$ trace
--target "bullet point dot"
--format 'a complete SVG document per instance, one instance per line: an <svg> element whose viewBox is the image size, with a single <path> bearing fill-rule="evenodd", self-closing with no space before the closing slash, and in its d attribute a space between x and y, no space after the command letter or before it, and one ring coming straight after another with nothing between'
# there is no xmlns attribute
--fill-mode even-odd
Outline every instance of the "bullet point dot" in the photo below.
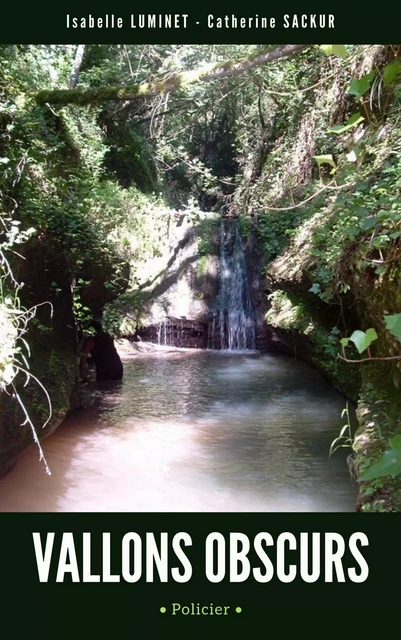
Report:
<svg viewBox="0 0 401 640"><path fill-rule="evenodd" d="M242 612L242 608L241 607L237 607L236 610L237 613L241 613Z"/></svg>
<svg viewBox="0 0 401 640"><path fill-rule="evenodd" d="M166 608L165 607L161 607L160 610L161 613L165 613L166 612Z"/></svg>

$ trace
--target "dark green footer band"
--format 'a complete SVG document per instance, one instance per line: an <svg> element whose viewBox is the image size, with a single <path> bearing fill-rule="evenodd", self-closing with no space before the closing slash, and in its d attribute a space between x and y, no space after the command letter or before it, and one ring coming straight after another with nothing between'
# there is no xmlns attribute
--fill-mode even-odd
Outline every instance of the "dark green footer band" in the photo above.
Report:
<svg viewBox="0 0 401 640"><path fill-rule="evenodd" d="M18 611L31 612L18 621L23 624L34 615L56 618L61 626L80 616L94 624L115 622L115 626L140 623L156 629L188 628L194 624L222 631L263 622L284 608L291 618L291 610L336 609L349 602L351 607L365 606L373 593L380 594L380 601L393 608L399 597L392 584L401 569L398 545L401 535L401 514L176 514L100 514L0 514L0 536L2 605L7 614L19 617Z"/></svg>

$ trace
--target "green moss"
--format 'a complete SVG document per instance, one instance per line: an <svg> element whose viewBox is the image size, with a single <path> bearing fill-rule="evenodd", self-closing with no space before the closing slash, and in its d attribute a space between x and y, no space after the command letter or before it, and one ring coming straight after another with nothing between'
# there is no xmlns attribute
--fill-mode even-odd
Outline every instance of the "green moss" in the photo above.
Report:
<svg viewBox="0 0 401 640"><path fill-rule="evenodd" d="M379 361L362 365L362 379L363 383L360 398L358 411L359 427L355 439L355 464L358 474L362 474L373 464L378 461L387 448L388 439L401 431L401 395L394 378L396 367ZM360 506L362 511L401 511L401 477L383 477L375 480L360 483Z"/></svg>
<svg viewBox="0 0 401 640"><path fill-rule="evenodd" d="M194 222L199 258L210 256L208 255L215 255L218 250L218 238L217 234L221 222L221 218L217 213L216 215L203 218L195 218Z"/></svg>
<svg viewBox="0 0 401 640"><path fill-rule="evenodd" d="M109 86L94 88L77 88L73 91L69 90L62 90L40 91L35 94L36 103L43 105L47 103L56 104L62 106L70 104L84 105L91 104L98 104L106 101L130 99L140 94L140 85L130 85L126 86Z"/></svg>
<svg viewBox="0 0 401 640"><path fill-rule="evenodd" d="M133 128L131 123L123 118L114 117L106 119L107 125L107 139L109 148L105 156L105 165L111 176L116 177L121 185L126 188L135 185L144 193L151 193L157 190L157 171L153 155L154 151L146 138Z"/></svg>
<svg viewBox="0 0 401 640"><path fill-rule="evenodd" d="M207 272L207 266L208 262L207 255L201 255L198 260L197 263L197 272L199 276L205 275Z"/></svg>
<svg viewBox="0 0 401 640"><path fill-rule="evenodd" d="M77 361L74 351L67 345L55 340L54 334L36 330L33 326L27 337L31 352L29 372L38 380L20 374L15 381L18 392L40 439L54 430L63 419L70 406L70 395L75 382L77 367ZM2 418L0 428L0 475L7 469L7 465L11 462L26 448L33 444L33 437L30 425L25 423L25 417L19 405L9 396L3 395L0 409ZM43 385L51 400L52 410L50 416L47 397L42 387L37 380Z"/></svg>
<svg viewBox="0 0 401 640"><path fill-rule="evenodd" d="M245 239L250 235L253 229L252 221L250 217L241 213L238 217L238 223L239 225L242 238Z"/></svg>

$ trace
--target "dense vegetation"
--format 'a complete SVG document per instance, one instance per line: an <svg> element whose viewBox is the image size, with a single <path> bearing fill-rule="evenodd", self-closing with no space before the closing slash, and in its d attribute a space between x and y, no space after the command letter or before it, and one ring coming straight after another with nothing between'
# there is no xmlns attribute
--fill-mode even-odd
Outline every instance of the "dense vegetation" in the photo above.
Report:
<svg viewBox="0 0 401 640"><path fill-rule="evenodd" d="M116 336L132 333L141 319L142 289L168 247L168 233L177 210L186 211L196 226L202 211L239 217L244 236L256 227L263 254L263 271L270 303L266 319L268 326L319 368L358 405L359 429L355 437L347 424L340 443L351 447L350 467L361 480L360 509L399 510L401 505L400 383L401 297L398 284L400 275L401 97L400 45L268 48L257 45L150 45L12 46L0 48L0 195L1 199L0 384L3 398L12 396L19 407L17 422L26 422L35 435L41 424L57 425L67 409L75 378L78 347L89 317L102 314ZM2 451L7 450L10 434L5 432ZM203 220L206 249L209 230Z"/></svg>

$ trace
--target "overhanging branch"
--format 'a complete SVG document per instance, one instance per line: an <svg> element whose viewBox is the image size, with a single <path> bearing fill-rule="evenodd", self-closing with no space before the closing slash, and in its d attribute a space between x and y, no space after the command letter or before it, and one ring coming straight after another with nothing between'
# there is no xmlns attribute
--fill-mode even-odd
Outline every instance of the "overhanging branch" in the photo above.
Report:
<svg viewBox="0 0 401 640"><path fill-rule="evenodd" d="M73 91L67 90L59 90L41 91L35 94L35 98L38 104L50 103L56 105L76 104L81 105L103 103L108 101L133 100L143 97L152 96L184 89L189 85L199 81L203 82L216 80L229 77L235 77L255 67L283 58L289 57L306 49L311 45L297 44L299 45L280 45L273 49L269 49L251 56L237 60L231 60L220 63L213 63L194 70L180 73L165 79L137 85L115 86L107 86L95 88L77 88Z"/></svg>

